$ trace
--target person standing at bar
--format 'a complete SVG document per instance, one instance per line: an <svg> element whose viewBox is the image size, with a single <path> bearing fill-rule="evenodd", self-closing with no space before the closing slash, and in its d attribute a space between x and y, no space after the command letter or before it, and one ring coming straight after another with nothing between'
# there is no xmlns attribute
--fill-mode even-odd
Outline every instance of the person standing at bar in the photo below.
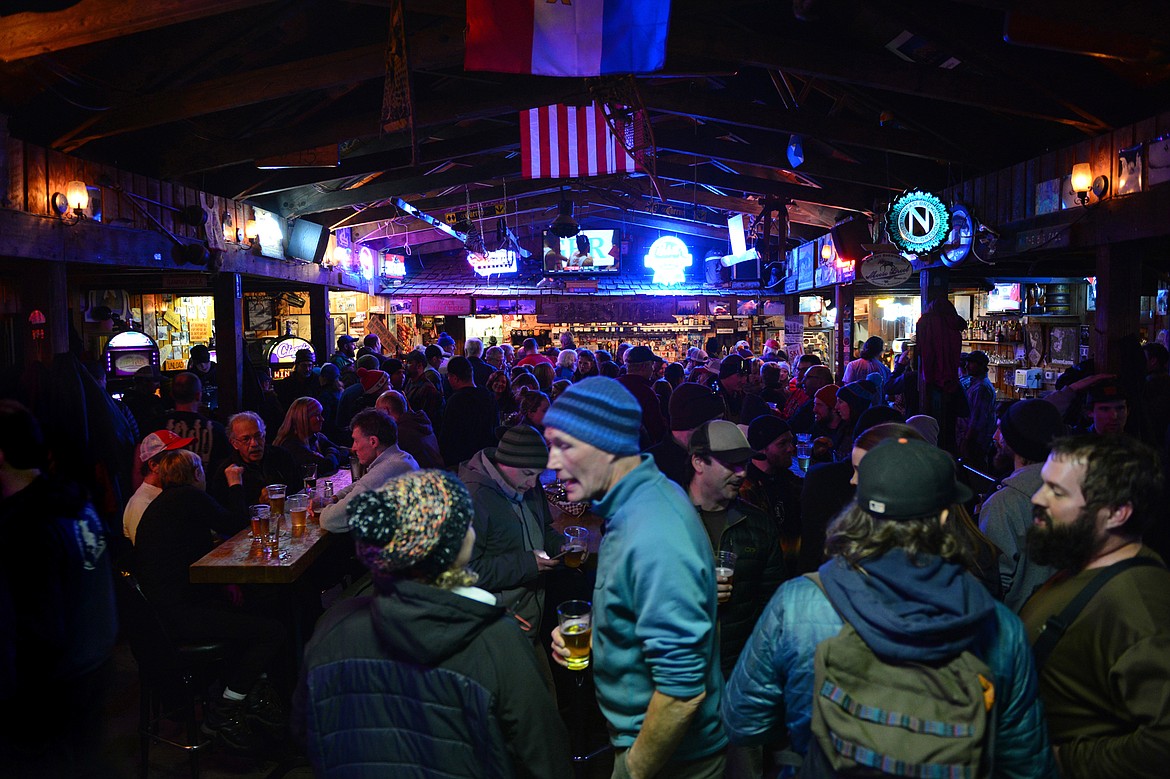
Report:
<svg viewBox="0 0 1170 779"><path fill-rule="evenodd" d="M658 471L651 456L638 454L642 412L635 398L617 382L596 376L571 386L546 415L546 435L550 448L548 466L556 471L570 501L593 501L593 511L605 519L606 529L598 555L598 568L593 597L592 664L598 701L609 726L615 754L615 777L715 778L723 775L726 740L718 713L723 681L718 665L715 574L709 539L687 495ZM570 653L558 628L553 631L554 660L563 666Z"/></svg>

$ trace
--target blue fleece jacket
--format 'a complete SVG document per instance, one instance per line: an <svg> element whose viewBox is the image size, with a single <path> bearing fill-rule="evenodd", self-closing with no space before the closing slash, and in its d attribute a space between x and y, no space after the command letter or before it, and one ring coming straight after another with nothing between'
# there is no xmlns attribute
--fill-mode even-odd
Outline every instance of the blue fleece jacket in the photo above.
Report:
<svg viewBox="0 0 1170 779"><path fill-rule="evenodd" d="M1022 623L1008 608L990 599L982 585L956 565L925 557L916 567L900 551L863 561L864 574L833 558L820 571L824 588L872 650L890 660L920 660L968 649L988 663L995 686L995 736L992 776L1028 779L1056 776L1032 656ZM814 676L814 655L818 643L839 633L843 622L826 595L808 578L800 577L782 585L762 615L728 683L722 709L726 730L735 743L763 742L774 728L785 724L795 752L806 754L809 745Z"/></svg>
<svg viewBox="0 0 1170 779"><path fill-rule="evenodd" d="M718 713L723 683L719 666L716 626L716 592L711 548L704 527L683 490L660 473L650 456L642 455L642 462L594 505L594 511L605 519L605 533L599 551L593 606L594 679L599 704L610 726L613 745L625 749L634 743L654 691L687 700L706 691L706 696L672 759L688 761L713 754L727 744Z"/></svg>

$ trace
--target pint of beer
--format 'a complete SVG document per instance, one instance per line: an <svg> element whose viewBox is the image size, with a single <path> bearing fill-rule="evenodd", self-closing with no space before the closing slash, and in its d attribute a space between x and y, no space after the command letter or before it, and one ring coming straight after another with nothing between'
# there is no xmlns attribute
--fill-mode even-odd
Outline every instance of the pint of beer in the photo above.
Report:
<svg viewBox="0 0 1170 779"><path fill-rule="evenodd" d="M592 622L591 603L587 601L572 600L561 603L557 609L560 631L570 655L566 663L568 669L578 671L586 670L590 664L591 630Z"/></svg>
<svg viewBox="0 0 1170 779"><path fill-rule="evenodd" d="M272 516L282 516L285 512L286 492L287 488L285 484L272 484L267 486L268 499Z"/></svg>
<svg viewBox="0 0 1170 779"><path fill-rule="evenodd" d="M306 530L308 499L306 495L298 493L287 497L287 505L290 514L291 534L292 538L299 538L304 536Z"/></svg>
<svg viewBox="0 0 1170 779"><path fill-rule="evenodd" d="M577 569L583 563L587 556L589 533L587 528L579 526L570 526L564 530L565 542L562 547L565 565Z"/></svg>
<svg viewBox="0 0 1170 779"><path fill-rule="evenodd" d="M267 504L258 504L250 507L251 529L251 535L253 543L259 543L263 537L268 532L268 528L270 513L270 506Z"/></svg>

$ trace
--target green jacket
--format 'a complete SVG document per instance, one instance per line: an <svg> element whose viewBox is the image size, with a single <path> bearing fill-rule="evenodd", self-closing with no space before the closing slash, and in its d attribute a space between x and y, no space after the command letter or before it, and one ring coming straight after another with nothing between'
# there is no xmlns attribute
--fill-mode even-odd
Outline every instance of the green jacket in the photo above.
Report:
<svg viewBox="0 0 1170 779"><path fill-rule="evenodd" d="M1043 667L1038 669L1040 695L1046 707L1051 741L1059 748L1063 776L1067 779L1134 779L1164 777L1170 762L1170 571L1140 566L1116 576L1090 601L1057 644ZM1020 615L1034 644L1045 621L1064 608L1097 573L1100 569L1083 571L1037 592L1024 606ZM1141 555L1157 558L1155 552L1142 548Z"/></svg>

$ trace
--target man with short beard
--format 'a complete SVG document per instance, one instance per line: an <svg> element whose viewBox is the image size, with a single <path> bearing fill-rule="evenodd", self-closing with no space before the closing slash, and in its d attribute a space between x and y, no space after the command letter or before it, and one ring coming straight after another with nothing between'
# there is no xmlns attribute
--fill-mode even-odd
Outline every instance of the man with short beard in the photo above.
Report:
<svg viewBox="0 0 1170 779"><path fill-rule="evenodd" d="M1026 552L1026 536L1033 525L1032 497L1042 485L1041 470L1050 450L1053 439L1065 433L1059 410L1052 404L1040 398L1016 401L1003 413L993 439L996 450L994 462L996 472L1012 471L1001 484L998 490L986 499L979 510L980 530L1003 552L999 559L1000 576L1004 604L1017 613L1033 592L1057 571L1051 566L1037 564Z"/></svg>
<svg viewBox="0 0 1170 779"><path fill-rule="evenodd" d="M1036 520L1028 535L1028 550L1033 560L1062 570L1027 602L1020 613L1034 646L1044 631L1056 629L1051 622L1096 577L1119 563L1134 566L1115 573L1070 622L1038 670L1039 691L1047 710L1050 734L1064 778L1161 777L1170 757L1170 712L1166 692L1170 687L1170 577L1156 553L1142 545L1142 533L1157 519L1163 474L1155 450L1128 437L1095 435L1058 440L1042 469L1043 484L1033 498ZM1125 561L1142 557L1154 564L1137 565Z"/></svg>

